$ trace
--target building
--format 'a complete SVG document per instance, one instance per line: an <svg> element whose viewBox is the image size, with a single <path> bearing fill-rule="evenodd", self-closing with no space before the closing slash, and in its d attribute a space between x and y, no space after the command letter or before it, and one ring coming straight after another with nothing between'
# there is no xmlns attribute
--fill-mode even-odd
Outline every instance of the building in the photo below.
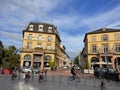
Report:
<svg viewBox="0 0 120 90"><path fill-rule="evenodd" d="M84 41L84 47L81 54L82 58L87 63L87 67L89 68L104 67L111 67L115 69L118 69L120 72L120 29L113 29L105 28L101 28L101 29L90 32L85 34Z"/></svg>
<svg viewBox="0 0 120 90"><path fill-rule="evenodd" d="M27 26L25 30L23 30L23 42L21 56L21 67L30 67L39 68L39 67L43 69L44 68L50 68L50 63L53 62L54 62L54 63L56 67L60 67L62 66L61 63L63 59L63 54L68 55L65 52L65 48L62 48L61 45L61 41L60 36L57 30L57 27L56 27L52 24L37 22L30 22L28 26Z"/></svg>
<svg viewBox="0 0 120 90"><path fill-rule="evenodd" d="M0 42L0 64L2 64L2 60L3 52L3 45L1 41Z"/></svg>

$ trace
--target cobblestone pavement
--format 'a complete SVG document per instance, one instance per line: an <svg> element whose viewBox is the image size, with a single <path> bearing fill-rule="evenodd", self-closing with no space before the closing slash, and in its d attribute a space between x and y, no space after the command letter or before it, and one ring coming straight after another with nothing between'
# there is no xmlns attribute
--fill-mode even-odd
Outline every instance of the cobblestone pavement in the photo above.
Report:
<svg viewBox="0 0 120 90"><path fill-rule="evenodd" d="M81 77L80 82L79 82L76 80L73 81L69 80L70 75L69 77L68 75L66 76L61 74L57 75L54 74L56 73L51 73L48 77L47 75L47 80L42 82L43 83L38 82L38 75L34 75L34 77L30 77L32 78L30 80L26 82L24 79L24 74L21 74L20 79L19 76L16 80L12 81L11 78L11 77L9 74L8 76L4 75L0 75L0 90L120 90L120 83L115 83L117 82L111 81L109 82L105 81L105 88L101 89L100 84L101 84L101 80L99 79L93 78L95 77L91 78Z"/></svg>

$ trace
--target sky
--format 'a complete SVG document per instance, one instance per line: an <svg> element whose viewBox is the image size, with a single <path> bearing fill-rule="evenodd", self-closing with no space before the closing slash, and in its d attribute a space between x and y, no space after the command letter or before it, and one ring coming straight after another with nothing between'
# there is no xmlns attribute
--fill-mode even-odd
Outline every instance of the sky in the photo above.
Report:
<svg viewBox="0 0 120 90"><path fill-rule="evenodd" d="M66 48L66 53L71 57L69 58L74 59L80 52L83 48L84 44L83 40L86 33L105 27L108 28L120 29L120 0L0 0L0 42L1 40L4 46L4 47L8 47L9 45L13 45L17 47L18 48L22 48L22 33L26 26L31 22L42 22L54 24L57 28L58 32L59 32L62 43Z"/></svg>

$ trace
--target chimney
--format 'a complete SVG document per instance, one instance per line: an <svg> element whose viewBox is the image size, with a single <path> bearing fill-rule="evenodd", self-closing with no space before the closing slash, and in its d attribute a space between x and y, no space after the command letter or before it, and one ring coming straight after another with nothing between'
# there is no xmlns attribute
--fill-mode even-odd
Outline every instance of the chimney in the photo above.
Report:
<svg viewBox="0 0 120 90"><path fill-rule="evenodd" d="M106 31L106 28L104 27L103 26L102 31Z"/></svg>

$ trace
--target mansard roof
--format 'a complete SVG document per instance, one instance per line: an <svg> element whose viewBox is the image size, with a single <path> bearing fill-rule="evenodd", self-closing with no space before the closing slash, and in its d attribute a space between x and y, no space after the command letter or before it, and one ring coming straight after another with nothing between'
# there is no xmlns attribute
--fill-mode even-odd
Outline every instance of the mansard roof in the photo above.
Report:
<svg viewBox="0 0 120 90"><path fill-rule="evenodd" d="M105 33L116 32L120 32L120 29L116 29L106 28L103 28L89 32L85 34L84 42L85 42L86 36L89 34L94 34Z"/></svg>
<svg viewBox="0 0 120 90"><path fill-rule="evenodd" d="M30 31L29 28L30 25L33 25L33 32L38 32L38 29L39 29L39 25L43 25L43 32L46 33L48 32L48 29L49 27L52 27L52 32L51 33L55 33L58 34L57 27L54 25L49 23L43 23L43 22L30 22L29 25L27 27L24 31ZM50 32L49 33L50 33Z"/></svg>
<svg viewBox="0 0 120 90"><path fill-rule="evenodd" d="M24 37L24 32L33 32L40 33L53 34L57 35L58 38L61 42L59 34L57 30L57 27L54 25L49 23L37 22L30 22L26 28L25 29L24 31L23 29L23 35ZM39 25L43 25L43 31L38 31L39 27ZM29 30L29 26L32 25L33 25L33 31ZM51 31L52 29L52 32L48 32L48 28L51 27L52 27Z"/></svg>
<svg viewBox="0 0 120 90"><path fill-rule="evenodd" d="M102 33L115 32L120 32L120 29L114 29L106 28L102 28L97 30L96 30L86 33L89 34L93 34Z"/></svg>

